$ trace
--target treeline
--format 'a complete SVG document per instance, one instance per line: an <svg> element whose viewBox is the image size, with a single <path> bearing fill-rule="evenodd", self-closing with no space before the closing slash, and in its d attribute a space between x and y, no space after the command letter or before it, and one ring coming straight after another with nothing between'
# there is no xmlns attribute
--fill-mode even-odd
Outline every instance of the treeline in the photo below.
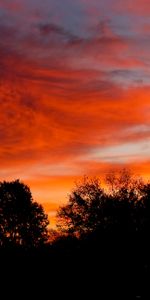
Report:
<svg viewBox="0 0 150 300"><path fill-rule="evenodd" d="M123 299L123 295L139 297L149 293L149 275L150 261L149 263L150 251L149 241L150 233L150 183L134 177L129 171L124 170L117 174L113 172L108 174L105 179L105 183L102 184L99 179L89 179L85 177L82 181L76 185L69 196L68 203L60 208L57 213L57 231L48 229L48 217L45 213L43 207L34 201L30 190L28 186L18 180L10 182L0 182L0 264L4 257L11 263L20 265L25 268L32 265L32 270L36 270L37 266L42 268L44 273L44 267L51 268L53 275L57 270L57 273L66 274L68 283L72 286L71 278L74 278L77 290L83 288L82 281L86 281L85 293L91 286L100 296L103 289L106 295L109 291L112 295L117 295L117 291L121 290L120 299Z"/></svg>

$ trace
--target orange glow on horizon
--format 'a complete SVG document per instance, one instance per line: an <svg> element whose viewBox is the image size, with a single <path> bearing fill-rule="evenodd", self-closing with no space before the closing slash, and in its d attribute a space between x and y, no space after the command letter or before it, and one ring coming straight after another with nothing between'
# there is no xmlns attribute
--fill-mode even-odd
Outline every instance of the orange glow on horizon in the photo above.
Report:
<svg viewBox="0 0 150 300"><path fill-rule="evenodd" d="M82 0L70 1L64 0L56 5L55 0L45 1L24 0L6 1L0 0L0 14L1 18L0 35L1 42L0 47L0 100L1 104L0 115L0 163L1 167L0 180L11 180L19 178L30 186L35 200L43 204L54 226L55 212L61 204L66 203L68 194L74 186L74 182L86 175L93 176L103 176L110 169L129 167L137 174L149 180L150 174L150 90L149 50L150 42L148 37L149 27L148 13L150 12L150 5L148 1L136 0L136 6L127 0L123 3L118 0L107 1L86 1Z"/></svg>

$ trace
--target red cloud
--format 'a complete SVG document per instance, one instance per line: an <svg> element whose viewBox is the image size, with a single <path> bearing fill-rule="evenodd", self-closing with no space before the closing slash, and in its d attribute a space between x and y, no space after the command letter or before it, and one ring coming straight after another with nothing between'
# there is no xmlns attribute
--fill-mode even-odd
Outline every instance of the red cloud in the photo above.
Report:
<svg viewBox="0 0 150 300"><path fill-rule="evenodd" d="M149 145L150 112L149 108L150 90L148 81L149 73L147 61L149 54L145 44L141 44L139 39L134 39L116 32L111 22L101 23L94 30L82 37L71 33L62 26L49 23L30 24L30 30L21 26L18 28L2 22L0 29L0 37L1 41L0 50L0 99L1 103L0 118L0 140L1 144L0 151L1 179L14 178L20 177L30 184L35 197L44 204L50 200L52 210L57 209L53 203L64 201L67 193L73 185L74 180L85 174L100 175L110 168L116 168L124 165L124 163L113 161L109 156L110 162L103 159L97 161L89 157L94 149L107 149L128 143L141 143L145 142ZM147 156L141 158L137 152L127 165L145 176L149 173L149 160ZM4 5L4 1L0 1L0 5ZM51 210L47 204L47 211ZM138 7L142 5L139 0ZM142 78L143 83L139 84Z"/></svg>
<svg viewBox="0 0 150 300"><path fill-rule="evenodd" d="M24 4L23 6L24 1L14 0L12 4L12 1L8 0L7 1L5 0L0 0L0 8L3 8L15 13L18 13L23 10Z"/></svg>

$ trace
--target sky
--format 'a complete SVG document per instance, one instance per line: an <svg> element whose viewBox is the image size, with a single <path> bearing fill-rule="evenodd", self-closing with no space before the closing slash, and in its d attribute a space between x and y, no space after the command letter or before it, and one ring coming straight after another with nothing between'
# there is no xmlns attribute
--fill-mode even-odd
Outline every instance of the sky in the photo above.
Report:
<svg viewBox="0 0 150 300"><path fill-rule="evenodd" d="M98 176L103 176L110 170L126 167L148 179L150 175L150 0L144 0L39 0L0 0L0 167L0 180L12 180L18 178L30 186L34 199L43 204L53 224L56 210L61 205L67 201L69 193L74 185L83 175Z"/></svg>

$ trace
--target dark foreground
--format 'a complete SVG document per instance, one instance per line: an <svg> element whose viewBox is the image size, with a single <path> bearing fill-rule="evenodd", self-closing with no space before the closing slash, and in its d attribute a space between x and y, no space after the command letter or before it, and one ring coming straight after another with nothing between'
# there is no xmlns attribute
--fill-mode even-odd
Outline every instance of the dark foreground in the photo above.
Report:
<svg viewBox="0 0 150 300"><path fill-rule="evenodd" d="M101 239L101 243L99 243L94 238L80 242L75 239L60 240L52 245L47 245L38 249L32 249L28 250L17 248L9 248L1 249L0 254L1 284L2 289L6 284L5 299L8 291L13 295L20 295L20 299L30 298L53 299L81 299L149 299L150 293L150 284L149 245L141 238L137 240L134 238L123 239L117 237Z"/></svg>

